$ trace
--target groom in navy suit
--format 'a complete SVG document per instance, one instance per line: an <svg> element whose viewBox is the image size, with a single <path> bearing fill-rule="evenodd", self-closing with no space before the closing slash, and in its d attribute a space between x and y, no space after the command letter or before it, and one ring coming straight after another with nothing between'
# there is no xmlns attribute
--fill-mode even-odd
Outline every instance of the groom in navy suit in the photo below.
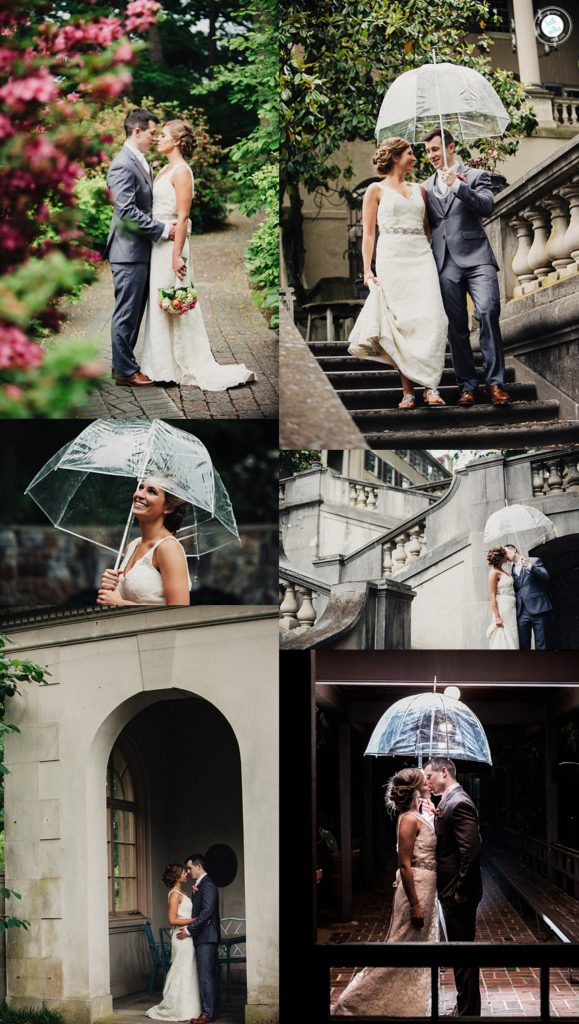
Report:
<svg viewBox="0 0 579 1024"><path fill-rule="evenodd" d="M553 608L547 590L549 579L549 573L539 558L534 557L524 558L514 545L506 544L505 548L511 567L511 573L515 592L520 649L530 650L532 633L534 633L536 650L549 650L549 637L551 618Z"/></svg>
<svg viewBox="0 0 579 1024"><path fill-rule="evenodd" d="M444 128L447 167L445 163L440 129L434 129L425 138L426 153L435 173L425 182L427 211L432 233L432 249L438 271L443 302L449 322L448 335L454 369L460 392L458 402L459 406L473 406L478 384L468 325L467 293L475 305L480 326L480 347L483 358L485 387L494 405L504 405L510 402L510 397L503 387L505 378L504 351L499 322L500 302L496 260L484 230L482 219L493 212L494 200L489 172L464 165L455 159L455 142L451 134Z"/></svg>
<svg viewBox="0 0 579 1024"><path fill-rule="evenodd" d="M191 1020L189 1024L209 1024L217 1019L218 1005L218 953L220 938L220 923L218 889L207 873L205 860L201 854L196 853L187 858L186 865L187 871L194 883L192 898L193 903L192 912L196 922L178 931L178 939L192 937L195 947L202 1010L200 1016Z"/></svg>

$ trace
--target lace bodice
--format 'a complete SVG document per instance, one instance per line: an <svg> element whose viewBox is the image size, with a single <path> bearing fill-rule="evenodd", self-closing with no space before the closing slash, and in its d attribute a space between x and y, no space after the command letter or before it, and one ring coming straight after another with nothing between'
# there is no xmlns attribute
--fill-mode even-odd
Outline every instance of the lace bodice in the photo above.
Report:
<svg viewBox="0 0 579 1024"><path fill-rule="evenodd" d="M153 217L160 220L165 220L177 216L176 197L175 189L172 184L172 178L177 167L168 172L166 171L160 173L154 181L153 190ZM186 165L189 172L190 172L194 184L193 173L190 168Z"/></svg>
<svg viewBox="0 0 579 1024"><path fill-rule="evenodd" d="M436 870L436 836L433 824L425 815L416 814L415 816L421 823L421 827L416 838L411 862L413 867L420 867L430 870Z"/></svg>
<svg viewBox="0 0 579 1024"><path fill-rule="evenodd" d="M406 198L390 187L382 183L379 186L381 194L378 209L377 219L380 235L394 234L399 235L421 235L424 239L424 203L419 185L415 183L410 184L412 192L410 197Z"/></svg>
<svg viewBox="0 0 579 1024"><path fill-rule="evenodd" d="M157 547L165 541L179 543L175 538L166 536L160 540L125 573L121 577L118 589L122 597L126 600L145 605L166 605L163 589L163 583L160 571L153 564L153 556ZM137 537L128 547L120 567L122 570L128 564L135 549L139 542ZM184 550L182 557L186 558Z"/></svg>
<svg viewBox="0 0 579 1024"><path fill-rule="evenodd" d="M504 596L515 596L513 581L511 577L501 574L499 577L497 584L497 594Z"/></svg>

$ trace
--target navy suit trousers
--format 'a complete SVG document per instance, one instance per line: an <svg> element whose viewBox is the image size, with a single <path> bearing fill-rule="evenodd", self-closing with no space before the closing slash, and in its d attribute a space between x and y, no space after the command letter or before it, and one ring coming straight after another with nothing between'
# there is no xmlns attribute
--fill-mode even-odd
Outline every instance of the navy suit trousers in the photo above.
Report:
<svg viewBox="0 0 579 1024"><path fill-rule="evenodd" d="M520 649L530 650L532 633L534 632L536 650L549 650L550 635L551 611L538 614L532 614L523 606L517 617Z"/></svg>
<svg viewBox="0 0 579 1024"><path fill-rule="evenodd" d="M113 372L119 376L129 376L140 370L134 356L134 352L142 319L148 299L150 263L135 263L111 263L111 267L115 291L115 307L111 323L112 363Z"/></svg>
<svg viewBox="0 0 579 1024"><path fill-rule="evenodd" d="M196 958L199 980L202 1011L210 1017L216 1017L218 1012L218 943L201 943L196 946Z"/></svg>
<svg viewBox="0 0 579 1024"><path fill-rule="evenodd" d="M480 347L483 358L485 384L504 384L505 374L503 344L499 325L500 299L496 268L489 264L465 268L458 266L447 250L440 276L440 285L444 306L449 322L449 339L454 369L460 389L474 391L478 384L473 353L470 343L466 297L468 292L474 302L480 326Z"/></svg>

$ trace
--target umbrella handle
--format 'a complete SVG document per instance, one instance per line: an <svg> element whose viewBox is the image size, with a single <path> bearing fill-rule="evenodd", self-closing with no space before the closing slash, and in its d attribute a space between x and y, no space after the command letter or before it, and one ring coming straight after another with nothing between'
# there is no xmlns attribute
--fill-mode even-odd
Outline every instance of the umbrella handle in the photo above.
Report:
<svg viewBox="0 0 579 1024"><path fill-rule="evenodd" d="M130 528L133 517L132 508L129 513L121 542L117 555L114 567L115 572L117 570L121 561L122 555L125 548L127 538Z"/></svg>
<svg viewBox="0 0 579 1024"><path fill-rule="evenodd" d="M438 105L441 139L443 151L444 166L447 167L447 157L445 141L441 106L438 82L437 83L436 72L434 78ZM436 52L433 48L432 53L434 67L436 67Z"/></svg>

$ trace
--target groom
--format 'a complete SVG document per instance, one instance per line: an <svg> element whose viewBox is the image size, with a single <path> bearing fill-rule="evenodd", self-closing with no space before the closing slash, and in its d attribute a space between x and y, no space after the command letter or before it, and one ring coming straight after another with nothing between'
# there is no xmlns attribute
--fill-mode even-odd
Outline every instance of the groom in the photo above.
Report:
<svg viewBox="0 0 579 1024"><path fill-rule="evenodd" d="M196 919L195 923L180 930L176 936L180 939L192 938L195 946L202 1012L199 1016L191 1020L189 1024L209 1024L217 1019L219 973L218 972L218 953L220 938L219 900L217 886L207 874L205 860L201 854L196 853L187 858L186 863L187 872L194 882L192 916Z"/></svg>
<svg viewBox="0 0 579 1024"><path fill-rule="evenodd" d="M515 591L517 620L520 649L529 650L531 646L531 637L534 632L535 650L549 650L550 628L553 608L547 590L550 578L549 574L539 557L523 557L514 545L506 544L505 548L511 567L511 574Z"/></svg>
<svg viewBox="0 0 579 1024"><path fill-rule="evenodd" d="M456 160L454 138L443 128L448 166L444 167L444 154L440 129L435 129L425 137L426 154L436 172L425 182L427 211L432 233L432 248L439 274L442 297L449 324L449 341L454 368L460 391L458 405L473 406L478 384L468 325L467 292L475 305L480 326L480 346L483 358L485 386L494 405L504 405L510 402L510 397L503 387L505 376L503 344L499 325L500 301L496 260L483 228L482 217L490 215L495 207L489 172L469 168Z"/></svg>
<svg viewBox="0 0 579 1024"><path fill-rule="evenodd" d="M141 372L134 356L134 350L148 297L151 245L163 238L174 239L175 225L156 221L152 216L153 194L153 176L145 155L153 141L159 118L145 109L135 109L128 114L124 123L126 141L112 162L107 177L107 183L114 199L114 211L107 243L103 256L110 261L115 291L115 306L111 327L113 377L118 385L137 387L150 386L155 382Z"/></svg>
<svg viewBox="0 0 579 1024"><path fill-rule="evenodd" d="M443 756L432 758L423 770L432 793L442 797L438 805L435 818L437 873L437 890L444 917L448 941L475 941L477 907L482 898L482 884L480 866L481 841L477 813L474 803L456 779L456 770L452 759ZM454 967L454 975L457 992L456 1009L449 1015L454 1016L468 1015L481 1016L481 1003L479 980L479 969L475 967Z"/></svg>

